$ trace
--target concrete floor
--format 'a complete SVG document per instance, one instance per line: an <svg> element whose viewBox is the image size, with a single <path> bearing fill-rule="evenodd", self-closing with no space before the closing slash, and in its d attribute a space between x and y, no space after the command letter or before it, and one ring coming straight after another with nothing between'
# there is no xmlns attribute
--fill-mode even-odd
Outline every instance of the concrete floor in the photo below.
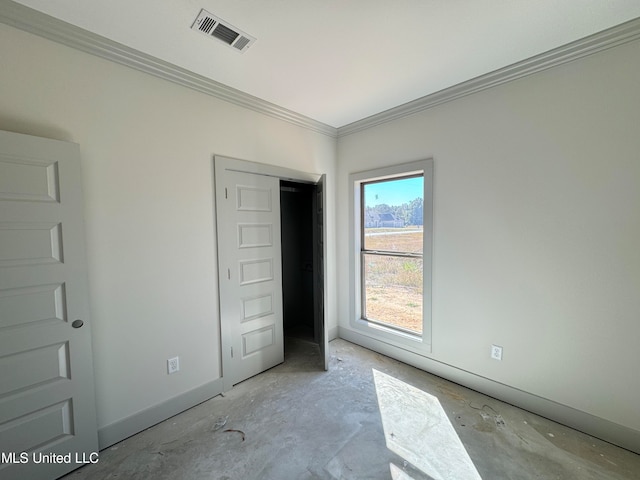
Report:
<svg viewBox="0 0 640 480"><path fill-rule="evenodd" d="M216 397L101 452L99 464L86 466L66 476L65 480L128 479L181 480L194 479L241 480L260 479L289 480L299 479L490 480L558 479L567 480L640 479L640 456L481 394L467 389L342 340L331 341L331 360L329 372L320 371L318 347L304 341L288 339L285 363L238 385L225 395Z"/></svg>

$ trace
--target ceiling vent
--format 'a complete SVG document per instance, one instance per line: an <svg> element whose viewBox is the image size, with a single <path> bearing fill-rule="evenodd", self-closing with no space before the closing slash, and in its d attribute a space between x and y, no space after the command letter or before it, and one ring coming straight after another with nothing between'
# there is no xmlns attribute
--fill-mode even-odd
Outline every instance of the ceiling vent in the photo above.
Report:
<svg viewBox="0 0 640 480"><path fill-rule="evenodd" d="M244 52L255 42L256 38L249 35L233 26L229 23L210 13L202 9L193 24L191 28L210 37L215 38L223 42L237 51Z"/></svg>

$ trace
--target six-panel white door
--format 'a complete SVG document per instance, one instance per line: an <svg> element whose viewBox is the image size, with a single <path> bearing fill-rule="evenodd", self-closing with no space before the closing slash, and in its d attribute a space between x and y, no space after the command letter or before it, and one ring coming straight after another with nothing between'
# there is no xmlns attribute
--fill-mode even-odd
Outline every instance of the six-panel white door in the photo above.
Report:
<svg viewBox="0 0 640 480"><path fill-rule="evenodd" d="M54 479L78 467L98 449L84 236L79 148L74 144L0 131L0 451L3 455L0 471L1 479ZM63 463L33 463L41 454L65 455Z"/></svg>
<svg viewBox="0 0 640 480"><path fill-rule="evenodd" d="M274 177L234 171L217 167L216 172L216 202L218 237L221 327L224 385L226 389L244 380L284 361L280 212L280 198L279 179Z"/></svg>

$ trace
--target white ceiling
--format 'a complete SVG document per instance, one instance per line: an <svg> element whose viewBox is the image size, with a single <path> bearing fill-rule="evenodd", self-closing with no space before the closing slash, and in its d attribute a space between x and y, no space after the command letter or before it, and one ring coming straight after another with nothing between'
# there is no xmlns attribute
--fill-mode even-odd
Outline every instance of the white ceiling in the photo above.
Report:
<svg viewBox="0 0 640 480"><path fill-rule="evenodd" d="M19 3L262 99L334 127L339 127L547 51L640 16L640 1L636 0L69 0L15 0ZM220 42L189 29L201 7L258 39L246 53L240 53Z"/></svg>

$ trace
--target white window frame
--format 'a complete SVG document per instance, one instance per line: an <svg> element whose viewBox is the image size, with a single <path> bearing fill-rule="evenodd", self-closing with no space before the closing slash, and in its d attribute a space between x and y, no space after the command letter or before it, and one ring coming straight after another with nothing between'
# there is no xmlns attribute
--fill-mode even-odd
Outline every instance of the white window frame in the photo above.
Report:
<svg viewBox="0 0 640 480"><path fill-rule="evenodd" d="M419 353L430 353L432 341L432 273L433 203L433 158L355 173L349 175L350 195L349 218L350 236L350 326L361 333L384 342ZM423 205L423 326L421 335L406 332L364 319L362 315L361 248L362 235L361 194L361 185L365 183L420 174L424 177Z"/></svg>

